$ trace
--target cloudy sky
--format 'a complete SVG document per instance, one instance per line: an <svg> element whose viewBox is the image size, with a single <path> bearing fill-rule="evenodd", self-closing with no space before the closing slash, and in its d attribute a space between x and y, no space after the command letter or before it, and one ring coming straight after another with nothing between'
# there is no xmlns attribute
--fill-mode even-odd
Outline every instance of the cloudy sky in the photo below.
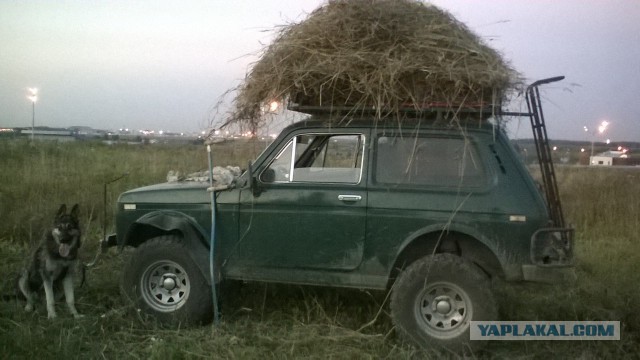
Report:
<svg viewBox="0 0 640 360"><path fill-rule="evenodd" d="M274 27L303 19L307 13L325 2L320 0L132 1L0 1L0 126L31 126L31 103L26 97L28 87L38 87L40 96L36 105L36 125L59 126L85 125L103 129L129 128L174 131L194 131L206 127L213 107L224 92L238 84L262 47L271 41ZM617 141L640 141L640 0L433 0L435 4L449 11L502 53L529 81L563 74L567 79L543 90L549 137L558 139L591 140L593 135L584 132L583 126L594 128L605 119L611 124L604 137ZM521 138L531 137L527 122L514 122L510 128L511 136Z"/></svg>

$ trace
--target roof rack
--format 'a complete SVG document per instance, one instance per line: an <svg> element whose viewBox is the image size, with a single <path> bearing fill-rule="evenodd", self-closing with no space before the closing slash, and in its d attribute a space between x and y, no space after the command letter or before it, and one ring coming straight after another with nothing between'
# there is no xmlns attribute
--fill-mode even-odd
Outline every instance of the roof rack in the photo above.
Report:
<svg viewBox="0 0 640 360"><path fill-rule="evenodd" d="M314 115L325 114L364 114L381 113L385 114L398 112L412 114L461 113L475 113L496 114L496 107L492 105L488 105L484 103L468 104L459 107L453 106L443 102L435 102L423 103L418 106L408 103L404 104L398 110L386 108L379 109L373 106L355 106L341 105L337 106L333 105L320 106L316 105L306 105L294 102L289 102L287 109L293 111Z"/></svg>

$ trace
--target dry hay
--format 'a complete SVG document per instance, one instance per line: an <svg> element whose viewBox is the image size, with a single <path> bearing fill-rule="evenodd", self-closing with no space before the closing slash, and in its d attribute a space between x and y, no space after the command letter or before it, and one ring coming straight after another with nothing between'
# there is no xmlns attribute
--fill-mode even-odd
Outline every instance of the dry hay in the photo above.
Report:
<svg viewBox="0 0 640 360"><path fill-rule="evenodd" d="M263 106L273 101L301 103L305 105L383 109L394 112L404 107L445 106L452 108L493 104L499 104L507 92L519 84L519 76L496 51L487 46L479 37L448 13L432 5L414 0L331 0L311 13L304 21L279 28L274 41L264 49L260 59L249 71L244 82L238 87L230 122L256 129L260 124Z"/></svg>

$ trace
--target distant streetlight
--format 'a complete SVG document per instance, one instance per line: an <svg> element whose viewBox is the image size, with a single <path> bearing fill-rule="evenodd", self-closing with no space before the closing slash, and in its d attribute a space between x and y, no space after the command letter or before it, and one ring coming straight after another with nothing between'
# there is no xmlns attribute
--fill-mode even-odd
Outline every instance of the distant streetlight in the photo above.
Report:
<svg viewBox="0 0 640 360"><path fill-rule="evenodd" d="M609 124L609 122L605 121L604 120L598 128L599 133L602 134L607 128Z"/></svg>
<svg viewBox="0 0 640 360"><path fill-rule="evenodd" d="M34 140L34 136L35 130L34 132L35 124L35 103L37 102L38 98L38 89L36 88L28 88L29 93L28 93L27 97L32 103L32 114L31 139L32 143Z"/></svg>
<svg viewBox="0 0 640 360"><path fill-rule="evenodd" d="M591 142L591 150L590 161L592 160L591 159L594 155L594 145L596 133L590 131L588 127L584 126L583 128L585 132L586 132L590 133L592 137ZM598 127L598 134L603 134L607 129L610 124L608 121L602 121L600 125ZM607 141L609 141L608 138Z"/></svg>

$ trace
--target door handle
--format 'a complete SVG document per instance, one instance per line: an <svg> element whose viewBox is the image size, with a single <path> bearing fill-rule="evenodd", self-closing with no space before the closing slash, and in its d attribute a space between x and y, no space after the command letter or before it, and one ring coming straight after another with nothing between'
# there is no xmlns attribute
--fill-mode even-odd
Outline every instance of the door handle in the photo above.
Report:
<svg viewBox="0 0 640 360"><path fill-rule="evenodd" d="M338 200L343 201L359 201L363 198L359 195L338 195Z"/></svg>

